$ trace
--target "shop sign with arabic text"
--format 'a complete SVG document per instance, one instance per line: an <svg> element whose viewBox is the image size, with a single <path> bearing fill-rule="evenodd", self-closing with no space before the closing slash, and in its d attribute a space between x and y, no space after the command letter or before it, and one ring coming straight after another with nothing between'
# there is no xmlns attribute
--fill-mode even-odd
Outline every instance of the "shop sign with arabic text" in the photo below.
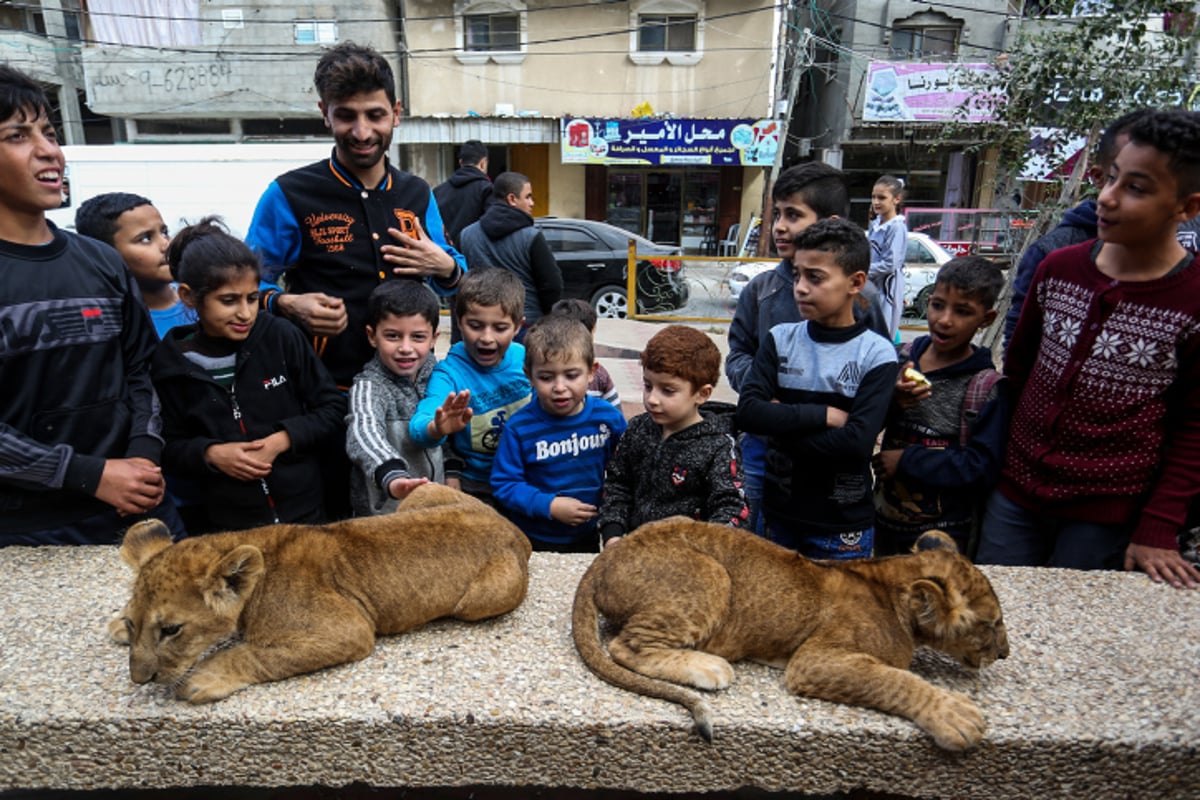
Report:
<svg viewBox="0 0 1200 800"><path fill-rule="evenodd" d="M561 151L563 164L762 166L772 166L779 147L784 125L779 120L725 119L622 119L566 118L561 121Z"/></svg>
<svg viewBox="0 0 1200 800"><path fill-rule="evenodd" d="M994 118L989 103L970 103L976 93L962 85L962 78L969 73L991 72L994 67L985 63L957 63L871 62L868 67L868 78L862 116L864 122L926 121L933 122L948 122L954 120L969 122L988 122ZM968 108L965 116L960 116L962 107Z"/></svg>

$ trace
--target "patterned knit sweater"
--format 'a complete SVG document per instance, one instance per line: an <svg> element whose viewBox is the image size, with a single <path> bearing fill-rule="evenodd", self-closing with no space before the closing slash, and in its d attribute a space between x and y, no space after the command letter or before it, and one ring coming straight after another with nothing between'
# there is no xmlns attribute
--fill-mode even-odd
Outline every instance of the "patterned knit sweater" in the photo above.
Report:
<svg viewBox="0 0 1200 800"><path fill-rule="evenodd" d="M1190 501L1200 485L1200 258L1164 277L1146 282L1122 282L1107 277L1094 264L1094 240L1053 252L1038 269L1008 352L1005 367L1016 404L1000 488L1010 499L1028 509L1064 518L1106 523L1135 523L1133 543L1173 549Z"/></svg>

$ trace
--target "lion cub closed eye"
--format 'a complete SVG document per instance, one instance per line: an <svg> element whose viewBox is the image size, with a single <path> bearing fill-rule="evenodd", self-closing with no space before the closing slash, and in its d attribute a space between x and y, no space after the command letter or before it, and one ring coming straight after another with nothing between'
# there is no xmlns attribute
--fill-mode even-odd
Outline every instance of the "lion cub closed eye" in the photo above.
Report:
<svg viewBox="0 0 1200 800"><path fill-rule="evenodd" d="M873 708L911 719L947 750L964 750L981 742L986 728L982 713L968 697L932 685L907 669L919 644L946 652L968 667L979 668L1008 655L1009 648L998 600L987 578L956 550L953 541L939 530L922 535L914 555L845 562L814 562L746 532L678 517L645 525L596 557L578 585L573 609L573 636L582 660L601 678L618 687L682 704L692 712L698 732L711 742L713 721L702 696L677 684L712 690L728 687L734 675L730 663L747 658L784 667L787 688L796 694ZM603 651L597 626L599 614L618 632Z"/></svg>
<svg viewBox="0 0 1200 800"><path fill-rule="evenodd" d="M165 526L155 521L136 524L126 533L120 555L137 573L131 599L109 632L130 644L130 674L134 682L172 685L179 697L194 703L218 700L250 684L276 680L367 657L373 649L376 634L397 634L442 616L475 621L509 612L521 603L527 590L530 544L520 530L482 502L442 485L428 484L415 490L394 514L349 520L324 526L280 525L186 539L173 545Z"/></svg>

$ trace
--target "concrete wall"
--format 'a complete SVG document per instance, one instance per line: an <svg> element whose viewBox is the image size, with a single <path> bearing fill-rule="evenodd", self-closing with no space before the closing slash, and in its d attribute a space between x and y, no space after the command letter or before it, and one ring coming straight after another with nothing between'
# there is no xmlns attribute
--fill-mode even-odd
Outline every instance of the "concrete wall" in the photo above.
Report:
<svg viewBox="0 0 1200 800"><path fill-rule="evenodd" d="M639 3L596 3L564 8L557 0L528 1L527 40L532 43L522 63L462 63L456 55L455 9L463 4L445 0L408 0L408 43L413 56L409 64L412 114L421 115L491 113L497 103L511 103L516 111L536 111L545 116L626 116L638 104L648 100L656 110L684 117L730 117L766 115L773 48L771 3L760 0L704 0L703 9L710 20L705 26L705 48L755 48L708 52L694 65L637 66L629 59L631 16ZM711 19L759 7L759 12ZM593 38L571 38L606 32L611 33Z"/></svg>
<svg viewBox="0 0 1200 800"><path fill-rule="evenodd" d="M1200 795L1199 637L1200 593L1153 585L1144 574L1017 568L987 569L1002 604L1012 648L1011 657L974 674L930 652L919 652L912 669L935 685L961 692L979 704L989 727L984 743L962 755L941 751L913 723L884 713L789 695L780 672L757 664L737 664L734 685L710 696L716 741L700 741L684 709L608 686L582 666L570 638L571 597L590 557L537 553L531 558L529 595L514 613L481 623L441 622L382 640L364 661L245 690L217 704L195 707L176 701L161 687L130 683L127 650L107 641L103 624L127 600L128 573L113 547L10 548L0 550L0 755L0 789L94 790L202 786L515 786L514 797L537 786L681 793L759 789L824 794L866 790L910 797L1192 800Z"/></svg>

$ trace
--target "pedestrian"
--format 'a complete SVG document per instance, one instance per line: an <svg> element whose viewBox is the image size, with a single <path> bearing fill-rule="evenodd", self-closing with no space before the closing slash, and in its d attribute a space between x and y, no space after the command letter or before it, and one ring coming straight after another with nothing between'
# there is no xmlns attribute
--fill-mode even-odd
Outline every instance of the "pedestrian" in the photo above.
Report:
<svg viewBox="0 0 1200 800"><path fill-rule="evenodd" d="M907 229L904 216L900 212L904 191L904 180L891 175L882 175L874 184L871 197L872 218L867 234L871 244L871 261L868 276L877 290L893 343L899 344L899 329L904 307L905 281L903 271L907 249Z"/></svg>
<svg viewBox="0 0 1200 800"><path fill-rule="evenodd" d="M478 140L466 140L459 149L458 168L448 179L434 188L434 196L443 217L445 233L448 242L457 246L461 231L481 217L493 196L492 184L488 176L488 152L486 146Z"/></svg>

